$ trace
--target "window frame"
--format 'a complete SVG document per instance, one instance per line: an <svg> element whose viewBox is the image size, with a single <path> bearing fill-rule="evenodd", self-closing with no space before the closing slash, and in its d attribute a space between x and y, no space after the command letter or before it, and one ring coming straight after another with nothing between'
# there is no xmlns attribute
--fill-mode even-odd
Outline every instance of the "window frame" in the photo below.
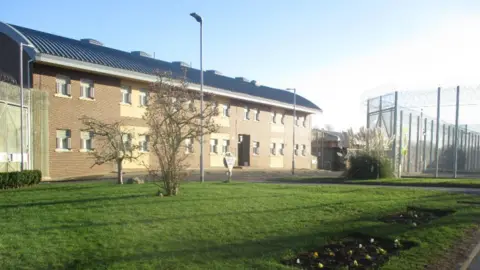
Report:
<svg viewBox="0 0 480 270"><path fill-rule="evenodd" d="M256 122L260 121L260 109L256 108L258 109L254 109L255 113L254 114L254 121L258 121Z"/></svg>
<svg viewBox="0 0 480 270"><path fill-rule="evenodd" d="M306 156L307 154L307 148L305 144L302 144L301 154L302 156Z"/></svg>
<svg viewBox="0 0 480 270"><path fill-rule="evenodd" d="M279 151L280 155L284 156L285 146L285 144L284 143L280 143L280 147Z"/></svg>
<svg viewBox="0 0 480 270"><path fill-rule="evenodd" d="M230 141L229 139L222 139L222 154L226 154L228 151L229 153Z"/></svg>
<svg viewBox="0 0 480 270"><path fill-rule="evenodd" d="M139 92L139 105L140 107L144 107L148 106L148 90L146 89L140 89Z"/></svg>
<svg viewBox="0 0 480 270"><path fill-rule="evenodd" d="M294 147L294 152L295 156L298 156L299 154L299 144L295 144Z"/></svg>
<svg viewBox="0 0 480 270"><path fill-rule="evenodd" d="M276 147L277 149L276 144L275 142L272 142L270 146L270 154L274 156L278 155L277 154Z"/></svg>
<svg viewBox="0 0 480 270"><path fill-rule="evenodd" d="M88 79L80 79L80 98L83 99L87 99L94 100L95 98L94 88L94 84L92 80Z"/></svg>
<svg viewBox="0 0 480 270"><path fill-rule="evenodd" d="M218 139L210 139L210 153L213 154L218 154ZM211 143L214 142L214 144Z"/></svg>
<svg viewBox="0 0 480 270"><path fill-rule="evenodd" d="M260 153L260 142L258 141L253 141L252 153L255 155L259 155Z"/></svg>
<svg viewBox="0 0 480 270"><path fill-rule="evenodd" d="M248 106L244 106L244 120L250 120L250 108Z"/></svg>
<svg viewBox="0 0 480 270"><path fill-rule="evenodd" d="M94 137L93 132L85 131L81 131L80 134L80 150L84 152L91 151L95 150L94 149L93 144L93 139ZM84 132L87 133L89 133L89 138L87 139L83 138L82 132L83 134ZM87 147L87 141L90 141L90 147Z"/></svg>
<svg viewBox="0 0 480 270"><path fill-rule="evenodd" d="M72 150L71 143L71 129L56 129L56 148L55 148L57 152L68 152ZM59 137L58 135L59 131L64 131L65 133L65 137Z"/></svg>
<svg viewBox="0 0 480 270"><path fill-rule="evenodd" d="M148 135L143 134L139 136L139 152L146 153L150 152L149 151L149 139L150 141L149 135Z"/></svg>
<svg viewBox="0 0 480 270"><path fill-rule="evenodd" d="M194 142L193 138L186 138L185 141L185 150L186 148L185 152L186 154L190 154L194 152L193 147L193 140Z"/></svg>
<svg viewBox="0 0 480 270"><path fill-rule="evenodd" d="M230 117L230 105L228 104L222 104L222 116L225 117Z"/></svg>
<svg viewBox="0 0 480 270"><path fill-rule="evenodd" d="M121 98L121 104L130 105L132 105L132 88L129 86L128 86L124 85L126 86L121 86L121 89L120 89L122 97ZM125 96L126 93L127 101L124 100Z"/></svg>
<svg viewBox="0 0 480 270"><path fill-rule="evenodd" d="M71 92L71 81L70 77L61 74L57 74L56 77L56 85L55 94L56 96L67 97L72 97ZM59 88L60 84L62 86L60 90Z"/></svg>

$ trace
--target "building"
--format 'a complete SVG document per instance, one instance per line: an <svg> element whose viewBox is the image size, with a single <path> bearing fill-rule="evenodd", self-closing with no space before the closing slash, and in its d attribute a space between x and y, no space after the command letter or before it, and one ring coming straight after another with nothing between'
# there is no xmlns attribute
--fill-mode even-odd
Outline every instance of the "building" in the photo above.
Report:
<svg viewBox="0 0 480 270"><path fill-rule="evenodd" d="M85 115L106 121L121 121L138 136L133 136L136 144L148 139L141 135L147 128L142 118L145 109L143 102L148 85L157 79L153 72L157 70L181 72L182 68L186 68L190 89L199 91L200 71L183 62L168 62L152 58L149 54L141 51L126 52L107 47L97 40L89 39L77 40L0 22L0 69L19 81L19 43L31 45L35 48L24 47L23 57L24 67L24 85L48 94L48 131L47 150L48 168L43 170L46 177L57 178L106 173L115 170L113 164L91 167L93 163L88 154L94 147L95 139L83 132L79 117ZM321 109L307 99L297 95L297 117L294 121L292 112L293 93L283 90L260 85L243 77L230 78L214 70L207 70L204 74L204 90L206 94L214 94L222 110L216 121L221 127L218 133L212 134L206 138L204 163L206 168L223 166L223 153L230 152L237 156L238 165L260 168L291 168L292 152L295 146L296 168L312 168L312 158L310 151L312 114L320 113ZM199 144L195 143L189 160L191 168L199 168ZM143 165L138 162L125 164L124 169L144 169ZM32 168L35 163L32 158L39 155L30 153L26 166ZM296 146L291 141L294 122L296 126ZM27 149L35 149L34 140L27 140ZM152 156L144 155L144 162L149 163ZM34 123L29 128L36 133Z"/></svg>
<svg viewBox="0 0 480 270"><path fill-rule="evenodd" d="M341 132L329 131L317 129L312 129L312 138L311 147L312 155L317 156L317 163L319 169L333 170L341 170L345 168L345 156L347 153L347 148L350 148L349 143L348 136L346 132Z"/></svg>

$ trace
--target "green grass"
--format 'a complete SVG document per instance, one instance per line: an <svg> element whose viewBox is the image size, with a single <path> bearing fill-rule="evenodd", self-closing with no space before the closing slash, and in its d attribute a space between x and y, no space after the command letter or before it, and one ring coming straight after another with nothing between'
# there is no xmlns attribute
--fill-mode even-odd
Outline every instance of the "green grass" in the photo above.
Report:
<svg viewBox="0 0 480 270"><path fill-rule="evenodd" d="M431 178L412 178L390 179L352 180L347 180L340 178L336 178L320 177L322 178L307 176L309 177L301 177L290 177L268 180L271 182L276 182L280 183L285 182L312 183L324 183L343 184L366 185L383 185L396 186L441 187L449 187L472 188L480 188L480 179L451 179L437 178L439 179Z"/></svg>
<svg viewBox="0 0 480 270"><path fill-rule="evenodd" d="M468 195L409 189L398 190L352 186L311 186L243 183L191 183L183 185L179 196L161 198L153 196L157 188L150 184L121 186L104 183L72 184L44 184L30 188L0 191L0 269L248 269L287 269L278 262L287 254L323 245L330 239L335 239L353 232L362 232L374 235L416 241L420 246L403 252L389 261L384 269L419 269L449 253L453 244L464 236L465 231L475 228L480 216L480 207L456 201L469 201L480 205L480 198ZM452 208L458 211L454 214L437 220L433 223L415 228L409 226L387 224L377 221L382 215L402 210L408 205L441 208Z"/></svg>

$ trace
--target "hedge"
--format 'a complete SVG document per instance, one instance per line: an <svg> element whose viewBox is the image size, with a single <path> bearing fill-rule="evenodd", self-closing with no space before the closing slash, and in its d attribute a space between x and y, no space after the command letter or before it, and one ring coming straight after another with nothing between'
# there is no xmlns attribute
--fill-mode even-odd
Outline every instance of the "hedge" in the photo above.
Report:
<svg viewBox="0 0 480 270"><path fill-rule="evenodd" d="M346 171L347 178L352 179L357 179L361 180L368 179L376 179L377 177L382 178L389 178L394 177L394 173L390 159L383 157L378 158L367 153L362 153L350 157L349 161L349 165Z"/></svg>
<svg viewBox="0 0 480 270"><path fill-rule="evenodd" d="M25 186L30 186L38 183L42 180L42 175L40 170L23 170L25 171L4 172L0 172L0 189L17 188Z"/></svg>

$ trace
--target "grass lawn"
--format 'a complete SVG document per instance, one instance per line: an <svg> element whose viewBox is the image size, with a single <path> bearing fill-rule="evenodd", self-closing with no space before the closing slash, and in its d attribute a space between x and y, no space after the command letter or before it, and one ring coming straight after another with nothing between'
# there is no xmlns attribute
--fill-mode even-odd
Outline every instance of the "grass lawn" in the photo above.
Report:
<svg viewBox="0 0 480 270"><path fill-rule="evenodd" d="M377 185L407 186L432 187L450 187L473 188L480 188L480 179L460 179L428 178L411 178L391 179L387 179L355 180L346 180L341 178L311 177L301 177L291 177L275 179L269 181L276 182L292 182L292 181L304 183L325 183L348 184Z"/></svg>
<svg viewBox="0 0 480 270"><path fill-rule="evenodd" d="M278 262L288 254L323 245L329 240L355 232L361 232L379 236L415 241L420 245L390 259L383 269L420 269L456 249L453 244L464 236L466 231L474 229L480 217L480 197L421 190L376 188L352 186L311 186L243 183L189 183L183 185L179 196L170 198L155 197L156 188L151 184L119 186L107 183L43 184L30 188L0 191L0 269L248 269L288 269ZM449 208L457 210L454 214L415 228L407 225L382 223L377 219L392 212L404 210L406 206Z"/></svg>

